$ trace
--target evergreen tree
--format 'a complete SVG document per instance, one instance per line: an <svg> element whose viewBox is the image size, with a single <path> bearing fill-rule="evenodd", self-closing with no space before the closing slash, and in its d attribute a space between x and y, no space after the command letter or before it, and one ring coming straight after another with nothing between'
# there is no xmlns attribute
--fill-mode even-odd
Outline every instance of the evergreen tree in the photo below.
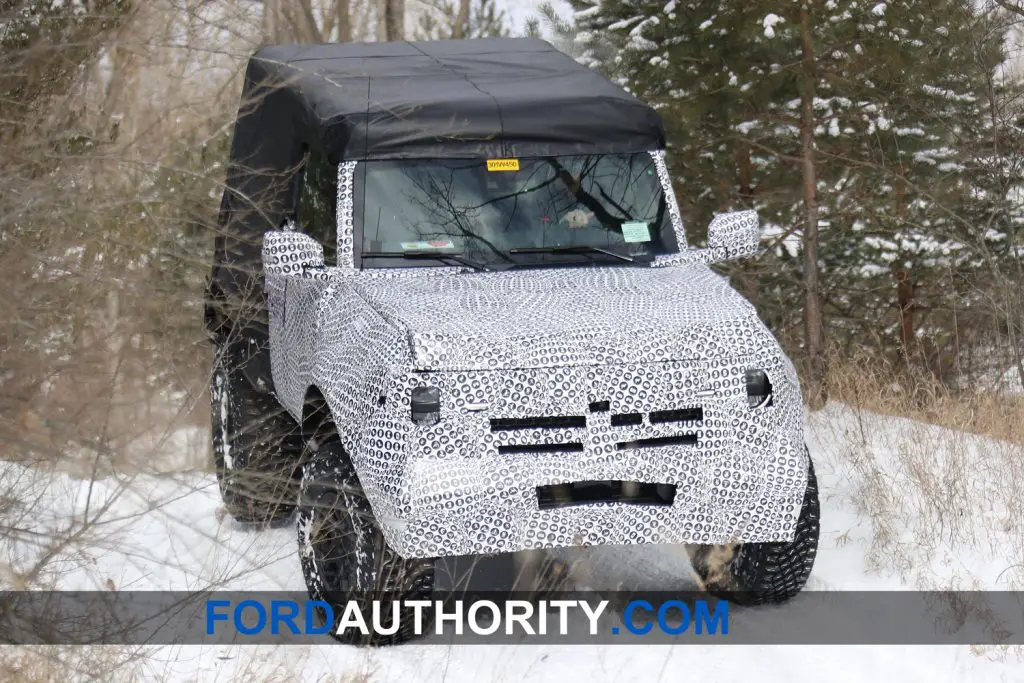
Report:
<svg viewBox="0 0 1024 683"><path fill-rule="evenodd" d="M957 334L949 314L965 297L952 283L975 282L999 263L1003 273L1012 267L1015 218L1010 150L1018 147L1019 131L993 118L992 107L1007 96L992 78L1003 59L1001 29L966 0L832 0L807 2L809 36L800 32L802 3L620 0L571 0L575 13L572 29L551 24L564 38L572 38L578 59L600 70L660 110L668 128L670 165L691 241L698 240L712 213L748 207L759 210L770 253L752 265L729 265L728 270L787 345L797 347L803 322L797 304L806 301L799 247L806 238L808 198L816 204L820 246L816 260L830 336L852 347L873 346L888 354L925 362L942 375L949 370L948 340ZM810 122L810 144L801 144L801 127ZM814 180L809 196L804 185L809 161Z"/></svg>

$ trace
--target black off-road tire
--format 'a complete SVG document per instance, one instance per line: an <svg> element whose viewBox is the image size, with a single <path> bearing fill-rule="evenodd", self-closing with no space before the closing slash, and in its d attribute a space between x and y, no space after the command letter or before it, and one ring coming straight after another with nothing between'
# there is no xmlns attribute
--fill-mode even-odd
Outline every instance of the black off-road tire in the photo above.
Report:
<svg viewBox="0 0 1024 683"><path fill-rule="evenodd" d="M818 490L813 464L809 459L807 484L794 539L788 542L776 543L750 543L710 546L688 546L692 567L709 593L741 605L777 604L791 599L803 589L812 570L817 551L820 527L820 512Z"/></svg>
<svg viewBox="0 0 1024 683"><path fill-rule="evenodd" d="M210 386L212 414L211 425L214 465L223 502L228 512L238 521L259 526L281 524L288 520L294 512L298 491L297 473L303 442L300 428L270 391L261 392L254 387L239 369L239 352L229 346L224 348L215 347L215 357Z"/></svg>
<svg viewBox="0 0 1024 683"><path fill-rule="evenodd" d="M388 636L374 635L372 624L371 600L384 600L382 617L386 625L390 621L392 600L430 600L434 588L435 559L402 559L388 547L353 467L336 434L331 433L311 441L309 457L303 468L297 526L300 561L310 598L330 603L334 613L331 635L343 643L364 646L377 646L401 643L414 637L413 610L402 611L399 632ZM370 634L365 635L353 629L337 635L337 626L350 599L359 601ZM428 632L433 619L430 609L424 609L422 624Z"/></svg>

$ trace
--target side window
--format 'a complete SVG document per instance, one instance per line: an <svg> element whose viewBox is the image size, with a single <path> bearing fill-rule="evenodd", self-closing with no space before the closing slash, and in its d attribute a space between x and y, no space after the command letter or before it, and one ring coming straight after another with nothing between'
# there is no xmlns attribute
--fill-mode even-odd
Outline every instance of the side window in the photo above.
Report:
<svg viewBox="0 0 1024 683"><path fill-rule="evenodd" d="M318 240L324 247L325 264L330 265L337 265L337 167L332 165L317 151L310 151L307 156L302 173L297 214L297 228Z"/></svg>

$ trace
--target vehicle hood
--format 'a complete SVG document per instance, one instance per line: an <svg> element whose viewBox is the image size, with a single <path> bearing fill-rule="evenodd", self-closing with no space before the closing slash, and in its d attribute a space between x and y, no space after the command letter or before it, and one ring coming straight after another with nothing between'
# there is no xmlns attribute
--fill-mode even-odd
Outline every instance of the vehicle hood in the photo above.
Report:
<svg viewBox="0 0 1024 683"><path fill-rule="evenodd" d="M356 291L386 320L404 330L409 341L415 370L473 370L646 363L676 360L704 360L746 356L778 345L758 317L754 307L729 286L727 280L702 265L660 268L622 267L518 270L494 273L419 276L369 277L355 284Z"/></svg>

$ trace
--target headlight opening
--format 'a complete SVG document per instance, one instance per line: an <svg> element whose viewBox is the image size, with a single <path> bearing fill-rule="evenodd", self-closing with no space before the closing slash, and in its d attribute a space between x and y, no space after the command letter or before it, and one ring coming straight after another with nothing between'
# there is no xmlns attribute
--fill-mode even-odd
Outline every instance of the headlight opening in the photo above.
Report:
<svg viewBox="0 0 1024 683"><path fill-rule="evenodd" d="M429 386L420 386L412 389L411 396L411 416L414 423L425 426L436 425L440 420L440 392L437 387Z"/></svg>
<svg viewBox="0 0 1024 683"><path fill-rule="evenodd" d="M751 409L756 409L773 406L773 389L767 373L761 369L752 368L747 370L745 376L748 405Z"/></svg>

